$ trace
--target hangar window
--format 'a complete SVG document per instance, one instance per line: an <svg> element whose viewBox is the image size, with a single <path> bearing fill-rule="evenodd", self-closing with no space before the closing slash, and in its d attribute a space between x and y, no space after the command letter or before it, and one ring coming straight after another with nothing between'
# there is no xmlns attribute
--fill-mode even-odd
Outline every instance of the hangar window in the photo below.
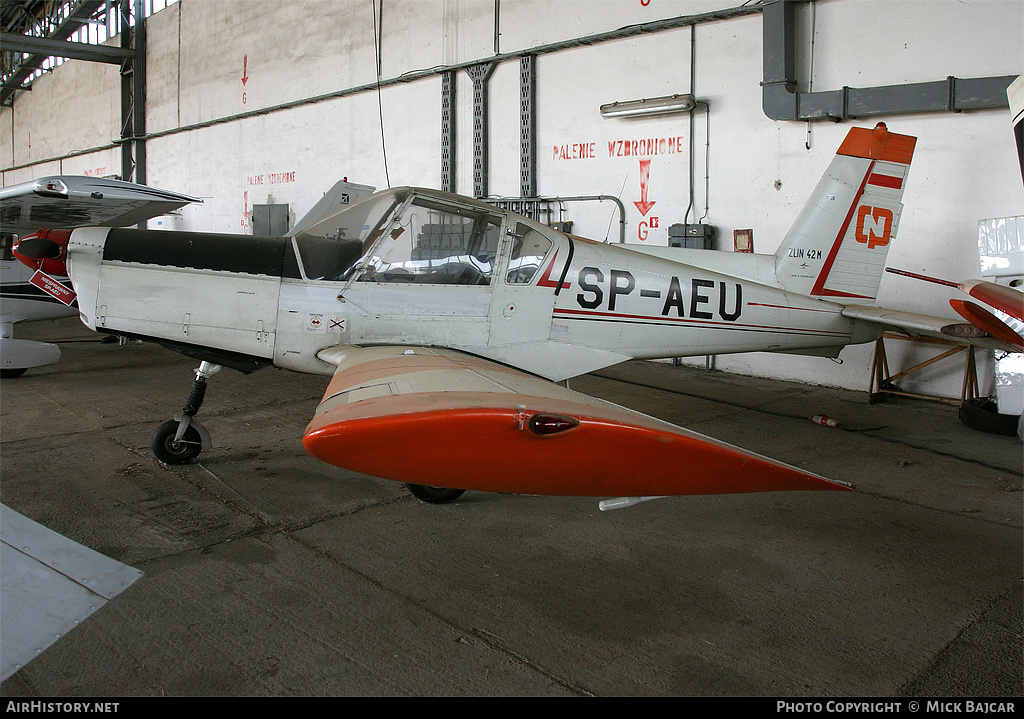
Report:
<svg viewBox="0 0 1024 719"><path fill-rule="evenodd" d="M500 234L500 220L496 217L455 204L417 196L391 225L386 237L373 249L365 261L360 263L363 269L357 281L370 282L474 285L490 285Z"/></svg>

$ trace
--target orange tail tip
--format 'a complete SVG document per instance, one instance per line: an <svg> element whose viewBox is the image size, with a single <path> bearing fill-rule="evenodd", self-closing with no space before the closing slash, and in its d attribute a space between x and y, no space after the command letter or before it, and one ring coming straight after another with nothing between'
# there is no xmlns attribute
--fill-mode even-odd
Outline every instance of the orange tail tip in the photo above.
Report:
<svg viewBox="0 0 1024 719"><path fill-rule="evenodd" d="M861 128L852 128L838 150L836 154L899 163L909 165L912 159L916 141L915 137L893 133L889 131L884 123L878 123L873 129Z"/></svg>

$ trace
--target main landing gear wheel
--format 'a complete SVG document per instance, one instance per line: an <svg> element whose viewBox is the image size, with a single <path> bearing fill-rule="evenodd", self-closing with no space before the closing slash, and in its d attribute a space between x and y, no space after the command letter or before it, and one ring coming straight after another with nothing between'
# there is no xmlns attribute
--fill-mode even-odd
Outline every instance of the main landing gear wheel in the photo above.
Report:
<svg viewBox="0 0 1024 719"><path fill-rule="evenodd" d="M443 504L453 502L464 494L465 490L429 486L407 483L406 486L411 493L418 499L424 502L434 504Z"/></svg>
<svg viewBox="0 0 1024 719"><path fill-rule="evenodd" d="M187 427L181 440L174 440L180 424L179 420L171 419L160 425L152 436L151 449L155 457L160 461L169 465L185 464L196 458L202 450L202 441L199 432L192 426Z"/></svg>

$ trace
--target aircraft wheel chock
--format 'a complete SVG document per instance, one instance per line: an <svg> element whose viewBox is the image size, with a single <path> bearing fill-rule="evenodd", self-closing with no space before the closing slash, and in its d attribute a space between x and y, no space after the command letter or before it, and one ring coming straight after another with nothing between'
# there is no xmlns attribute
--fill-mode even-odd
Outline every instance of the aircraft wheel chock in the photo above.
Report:
<svg viewBox="0 0 1024 719"><path fill-rule="evenodd" d="M151 449L156 458L163 463L171 465L183 464L191 461L200 454L202 447L202 440L200 434L194 427L190 426L186 429L181 441L175 442L175 437L179 424L179 420L171 419L160 425L154 433L151 442Z"/></svg>
<svg viewBox="0 0 1024 719"><path fill-rule="evenodd" d="M456 500L463 494L465 490L429 486L407 483L406 486L411 493L418 499L424 502L434 504L440 504L449 503Z"/></svg>

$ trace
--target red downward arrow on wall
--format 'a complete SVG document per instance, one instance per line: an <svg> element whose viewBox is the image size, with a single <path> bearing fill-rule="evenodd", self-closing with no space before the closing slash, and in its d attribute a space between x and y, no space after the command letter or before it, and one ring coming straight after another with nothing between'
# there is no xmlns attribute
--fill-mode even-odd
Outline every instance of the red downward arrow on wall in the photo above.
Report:
<svg viewBox="0 0 1024 719"><path fill-rule="evenodd" d="M244 86L247 82L248 78L247 73L247 55L243 55L243 74L241 80Z"/></svg>
<svg viewBox="0 0 1024 719"><path fill-rule="evenodd" d="M654 205L656 201L648 201L647 196L650 167L650 159L640 160L640 175L641 197L640 201L634 201L634 204L643 216L646 216Z"/></svg>

